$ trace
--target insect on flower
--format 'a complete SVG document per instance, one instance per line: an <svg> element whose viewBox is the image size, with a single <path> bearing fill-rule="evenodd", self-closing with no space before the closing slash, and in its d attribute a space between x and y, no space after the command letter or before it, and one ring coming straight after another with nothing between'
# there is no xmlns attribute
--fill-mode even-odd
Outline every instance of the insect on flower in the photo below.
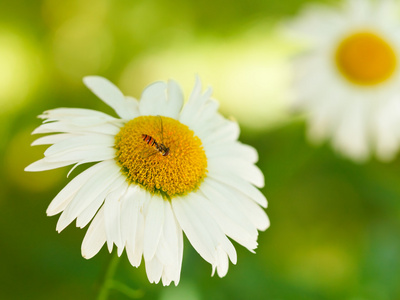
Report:
<svg viewBox="0 0 400 300"><path fill-rule="evenodd" d="M163 127L162 120L160 116L158 116L159 120L160 120L161 136L161 143L157 143L157 142L154 138L149 135L145 134L142 134L142 138L146 143L155 148L156 152L154 152L147 156L146 158L155 154L159 152L160 153L164 156L167 156L169 153L170 149L164 145L163 138Z"/></svg>

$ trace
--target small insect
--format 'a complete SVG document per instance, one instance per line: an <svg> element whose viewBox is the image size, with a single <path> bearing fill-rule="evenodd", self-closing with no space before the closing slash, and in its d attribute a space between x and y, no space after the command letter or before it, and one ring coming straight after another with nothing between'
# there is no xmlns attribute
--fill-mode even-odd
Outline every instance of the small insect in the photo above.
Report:
<svg viewBox="0 0 400 300"><path fill-rule="evenodd" d="M160 120L161 132L161 142L157 142L154 138L146 134L142 134L142 139L148 144L153 147L160 153L164 156L167 156L169 153L170 149L163 144L163 127L162 120L160 116L158 116ZM157 153L158 152L151 153L148 157Z"/></svg>

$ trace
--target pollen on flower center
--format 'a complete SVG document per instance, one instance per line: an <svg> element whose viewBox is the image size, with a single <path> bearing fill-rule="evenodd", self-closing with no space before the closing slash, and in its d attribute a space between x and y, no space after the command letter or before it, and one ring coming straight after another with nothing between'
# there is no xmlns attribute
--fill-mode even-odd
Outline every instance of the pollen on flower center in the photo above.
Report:
<svg viewBox="0 0 400 300"><path fill-rule="evenodd" d="M393 73L397 65L397 61L395 53L392 47L383 39L374 33L366 32L358 32L347 37L340 43L336 51L335 56L336 65L342 74L349 80L354 83L365 86L374 85L382 82L389 78Z"/></svg>
<svg viewBox="0 0 400 300"><path fill-rule="evenodd" d="M121 128L120 132L116 135L115 146L117 153L117 161L122 167L123 171L131 182L138 184L152 193L159 193L170 198L174 196L187 194L197 188L206 175L207 169L207 159L200 139L187 126L172 118L160 116L140 116L128 122Z"/></svg>

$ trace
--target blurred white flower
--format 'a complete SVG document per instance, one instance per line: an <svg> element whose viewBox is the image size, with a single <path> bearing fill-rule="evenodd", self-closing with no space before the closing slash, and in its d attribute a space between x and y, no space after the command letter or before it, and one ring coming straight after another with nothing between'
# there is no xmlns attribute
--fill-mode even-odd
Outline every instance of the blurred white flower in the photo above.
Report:
<svg viewBox="0 0 400 300"><path fill-rule="evenodd" d="M212 273L216 270L221 278L228 272L229 259L235 264L237 259L235 249L228 237L252 251L257 247L258 230L265 230L269 225L269 220L261 207L267 207L267 200L255 186L264 187L264 176L254 164L258 159L256 149L238 142L239 130L237 123L223 118L218 112L218 103L211 99L211 88L203 94L199 79L185 107L180 86L174 81L154 83L144 90L140 101L123 95L117 87L104 78L94 76L84 78L84 83L102 100L113 108L120 118L115 118L100 112L86 109L62 108L47 111L39 117L46 121L32 133L57 133L37 139L32 145L53 144L45 152L45 157L27 167L25 171L41 171L73 164L78 165L91 162L98 162L74 178L52 201L47 211L48 216L61 213L57 226L59 233L76 218L77 226L82 228L92 220L82 244L82 255L86 258L94 257L106 242L110 253L114 243L120 256L125 248L132 266L139 266L143 255L149 280L158 283L160 279L166 285L179 283L183 251L183 231L192 245L203 258L212 265Z"/></svg>
<svg viewBox="0 0 400 300"><path fill-rule="evenodd" d="M400 74L399 70L400 50L400 21L398 13L398 2L386 0L345 0L339 8L324 6L311 6L304 10L296 20L290 24L290 28L297 38L304 38L308 45L308 51L296 59L294 64L295 74L295 108L306 113L308 120L308 131L310 139L317 142L331 138L333 148L356 161L364 161L373 151L382 160L391 160L395 155L400 145Z"/></svg>

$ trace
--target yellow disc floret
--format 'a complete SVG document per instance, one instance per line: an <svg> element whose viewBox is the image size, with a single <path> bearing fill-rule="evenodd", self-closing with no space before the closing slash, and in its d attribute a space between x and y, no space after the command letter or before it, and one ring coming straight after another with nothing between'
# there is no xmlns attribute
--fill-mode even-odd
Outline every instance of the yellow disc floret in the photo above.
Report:
<svg viewBox="0 0 400 300"><path fill-rule="evenodd" d="M120 132L116 135L115 146L117 153L116 159L121 166L123 171L128 178L130 182L138 184L152 193L158 193L165 197L169 198L179 195L184 195L198 188L198 187L206 175L207 169L207 159L200 139L187 126L172 118L160 116L140 116L128 122L121 128Z"/></svg>
<svg viewBox="0 0 400 300"><path fill-rule="evenodd" d="M350 81L359 85L370 86L380 83L388 79L393 73L397 64L397 59L394 51L390 44L376 34L369 32L358 32L347 37L340 43L336 51L335 56L336 65L342 74Z"/></svg>

